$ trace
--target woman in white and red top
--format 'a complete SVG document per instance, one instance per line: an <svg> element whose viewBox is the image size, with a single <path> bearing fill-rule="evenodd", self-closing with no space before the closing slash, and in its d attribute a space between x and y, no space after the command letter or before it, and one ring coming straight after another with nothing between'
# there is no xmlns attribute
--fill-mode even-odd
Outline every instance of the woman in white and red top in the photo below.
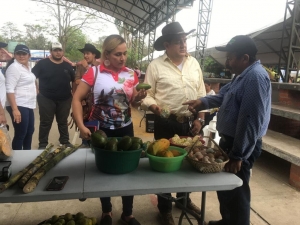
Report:
<svg viewBox="0 0 300 225"><path fill-rule="evenodd" d="M73 97L72 107L75 120L81 133L81 137L85 139L89 139L91 134L90 130L84 126L83 119L81 102L85 97L95 82L94 89L94 106L88 121L100 121L99 129L103 130L109 137L122 137L126 135L130 136L134 136L130 105L135 105L147 96L145 90L137 92L135 88L138 83L138 79L136 73L125 66L127 55L127 49L125 40L119 35L110 35L105 40L103 44L101 58L103 63L98 66L98 72L94 66L84 75ZM123 212L121 218L124 222L130 225L141 225L132 215L133 201L133 196L122 196L123 208ZM100 225L108 225L112 224L112 205L109 197L100 198L102 206L102 216ZM96 70L98 74L94 82Z"/></svg>

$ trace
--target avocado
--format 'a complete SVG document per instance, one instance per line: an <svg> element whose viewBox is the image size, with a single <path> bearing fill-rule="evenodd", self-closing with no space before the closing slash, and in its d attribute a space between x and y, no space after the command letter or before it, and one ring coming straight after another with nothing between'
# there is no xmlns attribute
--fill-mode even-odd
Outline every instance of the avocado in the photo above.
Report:
<svg viewBox="0 0 300 225"><path fill-rule="evenodd" d="M105 146L105 148L106 150L117 151L118 147L117 149L118 144L117 139L111 138L113 139L109 139Z"/></svg>
<svg viewBox="0 0 300 225"><path fill-rule="evenodd" d="M103 134L97 133L96 132L92 134L91 137L91 141L93 146L96 147L100 148L104 148L107 142L107 138L103 136L101 135Z"/></svg>
<svg viewBox="0 0 300 225"><path fill-rule="evenodd" d="M137 137L132 137L131 140L132 138L132 143L140 143L138 144L143 145L143 142L141 138Z"/></svg>
<svg viewBox="0 0 300 225"><path fill-rule="evenodd" d="M112 137L108 139L110 140L109 141L117 142L118 144L118 139L116 137Z"/></svg>
<svg viewBox="0 0 300 225"><path fill-rule="evenodd" d="M130 150L137 150L141 148L141 144L136 142L133 142L129 149Z"/></svg>
<svg viewBox="0 0 300 225"><path fill-rule="evenodd" d="M124 136L118 143L118 150L122 150L126 151L130 149L128 148L130 148L132 144L132 140L131 137L127 136Z"/></svg>
<svg viewBox="0 0 300 225"><path fill-rule="evenodd" d="M142 89L143 89L147 90L151 88L152 87L148 84L144 83L140 83L136 86L136 90L139 91Z"/></svg>
<svg viewBox="0 0 300 225"><path fill-rule="evenodd" d="M149 147L152 142L148 141L146 143L145 141L142 145L143 150L147 151Z"/></svg>
<svg viewBox="0 0 300 225"><path fill-rule="evenodd" d="M95 133L99 133L100 134L104 137L107 138L107 137L106 133L102 130L99 130L95 131Z"/></svg>

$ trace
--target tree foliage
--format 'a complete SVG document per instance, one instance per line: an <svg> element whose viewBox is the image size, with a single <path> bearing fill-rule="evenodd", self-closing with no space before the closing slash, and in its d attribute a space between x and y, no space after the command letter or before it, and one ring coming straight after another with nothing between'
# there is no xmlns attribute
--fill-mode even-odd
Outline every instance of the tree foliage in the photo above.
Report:
<svg viewBox="0 0 300 225"><path fill-rule="evenodd" d="M0 31L4 41L6 42L11 41L23 41L22 38L21 32L14 23L10 22L7 22L1 27Z"/></svg>
<svg viewBox="0 0 300 225"><path fill-rule="evenodd" d="M224 67L220 64L217 62L212 58L208 56L204 60L204 67L203 65L204 72L213 73L219 75L222 71Z"/></svg>
<svg viewBox="0 0 300 225"><path fill-rule="evenodd" d="M72 61L78 61L82 59L83 57L83 55L78 49L84 48L83 47L85 43L86 37L81 30L76 30L73 34L69 39L69 42L66 47L65 52L65 56L71 60Z"/></svg>
<svg viewBox="0 0 300 225"><path fill-rule="evenodd" d="M43 26L36 24L25 24L26 31L25 42L30 49L38 49L42 50L44 49L48 49L48 43L49 41L46 37L45 39L45 35L47 32L47 28L44 26Z"/></svg>
<svg viewBox="0 0 300 225"><path fill-rule="evenodd" d="M100 24L99 20L95 16L81 12L83 6L69 1L59 0L52 0L52 2L40 0L43 4L47 6L47 11L51 18L55 19L57 23L51 23L54 21L47 20L46 23L49 28L49 32L52 36L57 37L57 40L62 44L63 50L66 50L68 43L74 34L76 37L76 32L86 30L92 30L96 34L101 30L95 26Z"/></svg>

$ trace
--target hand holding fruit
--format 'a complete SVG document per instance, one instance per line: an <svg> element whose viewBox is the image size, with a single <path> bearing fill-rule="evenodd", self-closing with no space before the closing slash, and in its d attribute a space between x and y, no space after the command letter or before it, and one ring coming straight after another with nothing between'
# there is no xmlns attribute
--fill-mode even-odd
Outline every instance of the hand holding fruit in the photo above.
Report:
<svg viewBox="0 0 300 225"><path fill-rule="evenodd" d="M147 95L147 93L145 89L140 89L135 97L134 101L138 102L145 98Z"/></svg>
<svg viewBox="0 0 300 225"><path fill-rule="evenodd" d="M88 128L84 126L85 127L79 128L80 132L80 136L82 139L89 140L91 136L91 132Z"/></svg>

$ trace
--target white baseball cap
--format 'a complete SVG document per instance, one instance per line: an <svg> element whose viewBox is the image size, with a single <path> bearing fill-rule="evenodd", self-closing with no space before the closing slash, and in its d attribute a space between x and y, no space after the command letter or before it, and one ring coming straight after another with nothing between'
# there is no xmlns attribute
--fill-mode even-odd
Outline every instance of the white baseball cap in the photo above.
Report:
<svg viewBox="0 0 300 225"><path fill-rule="evenodd" d="M52 43L52 47L51 48L52 50L57 49L62 49L62 47L61 43L57 42L53 42L55 43Z"/></svg>

